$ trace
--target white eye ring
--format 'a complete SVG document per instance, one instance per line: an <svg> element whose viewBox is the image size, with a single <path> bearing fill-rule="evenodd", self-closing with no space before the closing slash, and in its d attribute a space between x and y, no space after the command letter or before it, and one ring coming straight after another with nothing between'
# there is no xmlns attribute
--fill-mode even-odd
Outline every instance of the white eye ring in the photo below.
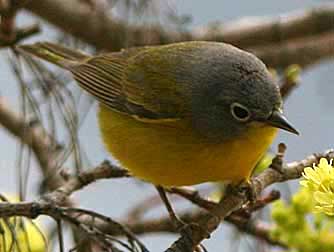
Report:
<svg viewBox="0 0 334 252"><path fill-rule="evenodd" d="M231 107L231 113L234 118L239 121L244 122L248 121L251 116L251 114L249 110L244 106L238 103L232 103L230 109Z"/></svg>

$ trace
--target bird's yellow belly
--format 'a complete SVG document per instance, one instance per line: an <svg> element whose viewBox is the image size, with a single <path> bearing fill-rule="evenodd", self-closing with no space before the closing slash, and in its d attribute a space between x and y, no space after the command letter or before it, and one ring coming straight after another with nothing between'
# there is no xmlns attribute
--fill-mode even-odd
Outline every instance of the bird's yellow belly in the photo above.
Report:
<svg viewBox="0 0 334 252"><path fill-rule="evenodd" d="M121 114L100 106L99 116L99 122L102 138L108 150L112 155L116 159L135 176L149 182L157 185L170 186L192 185L210 181L225 181L238 182L249 177L253 168L271 143L276 134L277 130L271 127L259 127L249 130L246 137L241 137L221 143L209 143L197 137L189 130L181 130L175 127L163 126L159 124L140 122L126 115Z"/></svg>

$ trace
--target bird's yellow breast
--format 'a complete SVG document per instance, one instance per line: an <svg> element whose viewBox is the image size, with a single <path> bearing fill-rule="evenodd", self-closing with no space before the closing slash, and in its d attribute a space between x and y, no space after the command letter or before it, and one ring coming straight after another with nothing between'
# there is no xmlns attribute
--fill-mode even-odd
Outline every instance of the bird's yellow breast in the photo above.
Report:
<svg viewBox="0 0 334 252"><path fill-rule="evenodd" d="M190 128L173 127L173 122L165 125L142 122L128 116L113 111L101 105L98 116L102 139L111 155L116 159L135 176L156 185L173 186L191 185L211 181L225 181L238 182L249 177L253 168L272 142L276 134L277 130L271 127L252 127L247 133L240 137L220 143L211 143L198 137Z"/></svg>

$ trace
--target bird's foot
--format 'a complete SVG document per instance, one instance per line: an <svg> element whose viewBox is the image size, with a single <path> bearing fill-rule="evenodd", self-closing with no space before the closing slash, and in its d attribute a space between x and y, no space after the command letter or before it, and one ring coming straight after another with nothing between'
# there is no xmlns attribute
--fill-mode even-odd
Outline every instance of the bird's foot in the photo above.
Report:
<svg viewBox="0 0 334 252"><path fill-rule="evenodd" d="M159 186L156 186L157 189L162 200L166 207L172 223L176 230L182 236L185 238L190 248L192 249L193 245L194 236L198 236L199 233L201 237L205 237L208 238L210 237L210 233L200 225L199 224L194 222L188 223L186 223L177 216L172 207L168 199L165 191L163 187ZM202 245L198 245L195 249L194 251L201 251L201 249Z"/></svg>
<svg viewBox="0 0 334 252"><path fill-rule="evenodd" d="M255 190L252 184L249 180L245 180L236 185L229 184L226 188L226 194L228 194L230 193L235 195L246 196L249 202L251 203L256 201L257 197L256 191Z"/></svg>
<svg viewBox="0 0 334 252"><path fill-rule="evenodd" d="M249 202L252 203L256 201L257 199L257 194L255 190L255 189L252 184L249 180L244 180L239 186L240 190L245 194Z"/></svg>

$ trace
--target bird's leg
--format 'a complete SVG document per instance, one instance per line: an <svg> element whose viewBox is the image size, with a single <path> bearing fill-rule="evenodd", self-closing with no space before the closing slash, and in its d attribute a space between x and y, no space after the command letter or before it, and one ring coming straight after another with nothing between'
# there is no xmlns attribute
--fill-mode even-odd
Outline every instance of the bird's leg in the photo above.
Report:
<svg viewBox="0 0 334 252"><path fill-rule="evenodd" d="M176 215L170 202L163 187L161 186L156 186L156 190L157 189L162 200L164 204L165 205L172 222L176 230L180 230L184 228L186 225L186 223L185 223Z"/></svg>
<svg viewBox="0 0 334 252"><path fill-rule="evenodd" d="M187 246L192 247L192 234L195 229L199 230L201 232L205 232L206 236L209 237L210 235L207 231L202 229L197 223L190 223L188 224L182 221L175 213L163 187L161 186L156 186L156 187L163 202L167 209L169 215L173 224L177 231L179 231L181 235L185 236L187 239ZM201 245L197 245L194 251L202 251L201 249Z"/></svg>
<svg viewBox="0 0 334 252"><path fill-rule="evenodd" d="M173 224L177 231L179 231L181 235L187 237L187 243L189 247L191 247L193 238L192 239L192 234L195 230L198 232L204 232L205 236L208 238L210 237L210 233L208 233L208 231L203 229L199 224L193 222L188 224L182 221L175 213L170 202L167 197L166 192L162 186L156 186L156 187L163 202L167 209L169 215ZM203 246L201 245L197 245L194 251L202 251Z"/></svg>

